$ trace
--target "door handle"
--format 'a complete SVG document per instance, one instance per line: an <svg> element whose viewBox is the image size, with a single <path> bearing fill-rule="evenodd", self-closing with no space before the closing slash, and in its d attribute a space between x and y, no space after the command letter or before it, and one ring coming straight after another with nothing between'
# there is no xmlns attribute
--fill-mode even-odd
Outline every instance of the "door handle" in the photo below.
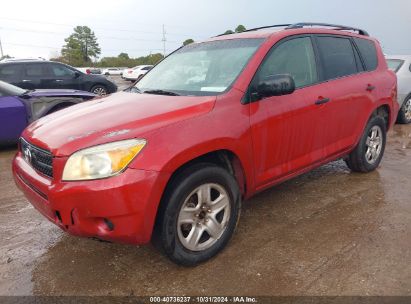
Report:
<svg viewBox="0 0 411 304"><path fill-rule="evenodd" d="M64 80L56 79L58 80L54 80L57 82L62 82Z"/></svg>
<svg viewBox="0 0 411 304"><path fill-rule="evenodd" d="M326 103L330 101L330 98L321 98L321 97L314 103L317 105L321 105Z"/></svg>
<svg viewBox="0 0 411 304"><path fill-rule="evenodd" d="M376 87L370 84L368 84L366 90L370 92L374 90L375 88Z"/></svg>
<svg viewBox="0 0 411 304"><path fill-rule="evenodd" d="M29 80L23 79L22 82L31 82L31 80Z"/></svg>

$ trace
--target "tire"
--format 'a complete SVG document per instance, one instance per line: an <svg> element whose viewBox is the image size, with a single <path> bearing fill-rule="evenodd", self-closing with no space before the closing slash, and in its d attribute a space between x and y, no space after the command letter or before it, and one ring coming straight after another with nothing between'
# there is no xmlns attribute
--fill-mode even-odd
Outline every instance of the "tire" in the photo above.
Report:
<svg viewBox="0 0 411 304"><path fill-rule="evenodd" d="M346 160L347 165L352 171L366 173L375 170L379 166L385 150L386 140L386 121L380 116L373 116L368 122L363 134L357 146L350 154Z"/></svg>
<svg viewBox="0 0 411 304"><path fill-rule="evenodd" d="M411 94L405 98L405 99L399 111L397 119L397 123L403 124L407 124L411 123Z"/></svg>
<svg viewBox="0 0 411 304"><path fill-rule="evenodd" d="M197 164L183 171L173 180L167 188L158 213L154 235L154 243L175 263L186 266L193 266L206 261L213 257L227 245L235 230L239 218L241 207L241 198L238 185L234 177L225 170L212 164ZM206 203L206 197L209 197L208 204L200 205L199 197L203 197L202 202ZM204 195L209 192L209 196ZM214 205L215 211L212 211ZM199 195L196 193L204 193Z"/></svg>
<svg viewBox="0 0 411 304"><path fill-rule="evenodd" d="M107 76L111 75L107 72L103 75Z"/></svg>
<svg viewBox="0 0 411 304"><path fill-rule="evenodd" d="M107 88L103 85L96 85L91 88L90 92L95 94L97 95L104 96L108 94L108 92Z"/></svg>

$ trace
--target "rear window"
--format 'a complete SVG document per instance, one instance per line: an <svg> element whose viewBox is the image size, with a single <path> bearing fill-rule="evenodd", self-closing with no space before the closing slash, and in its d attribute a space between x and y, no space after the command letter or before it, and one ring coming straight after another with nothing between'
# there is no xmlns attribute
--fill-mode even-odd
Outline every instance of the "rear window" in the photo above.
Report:
<svg viewBox="0 0 411 304"><path fill-rule="evenodd" d="M356 44L359 50L364 61L366 70L368 71L372 71L376 69L378 64L377 52L376 50L375 43L372 41L364 39L358 38L354 38Z"/></svg>
<svg viewBox="0 0 411 304"><path fill-rule="evenodd" d="M317 38L317 43L319 48L323 66L325 80L328 80L350 75L355 74L358 72L354 51L351 43L350 39L338 37L325 37L321 36Z"/></svg>
<svg viewBox="0 0 411 304"><path fill-rule="evenodd" d="M0 66L0 77L9 77L16 76L20 75L21 71L21 66L15 65L3 65L5 66Z"/></svg>
<svg viewBox="0 0 411 304"><path fill-rule="evenodd" d="M404 60L396 59L387 59L387 64L389 69L397 73L402 66L404 62Z"/></svg>

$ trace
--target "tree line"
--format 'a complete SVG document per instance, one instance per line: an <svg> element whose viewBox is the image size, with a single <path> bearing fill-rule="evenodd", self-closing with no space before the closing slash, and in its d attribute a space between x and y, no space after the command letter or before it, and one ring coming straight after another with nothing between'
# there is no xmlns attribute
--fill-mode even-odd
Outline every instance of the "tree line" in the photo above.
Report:
<svg viewBox="0 0 411 304"><path fill-rule="evenodd" d="M117 56L111 57L104 57L98 60L101 50L94 32L88 26L76 26L73 33L65 39L65 43L61 51L61 56L53 58L49 60L61 62L78 67L88 67L92 66L99 67L131 67L139 65L154 65L164 58L163 54L159 53L151 54L134 58L129 57L127 53L121 53ZM238 25L234 31L230 30L225 31L223 34L229 34L244 32L246 29L244 25ZM193 39L186 39L182 44L185 46L195 42Z"/></svg>

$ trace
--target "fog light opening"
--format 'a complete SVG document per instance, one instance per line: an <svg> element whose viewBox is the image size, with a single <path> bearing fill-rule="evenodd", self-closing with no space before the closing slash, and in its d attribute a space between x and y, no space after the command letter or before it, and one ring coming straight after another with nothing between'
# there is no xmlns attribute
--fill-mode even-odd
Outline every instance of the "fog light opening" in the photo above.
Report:
<svg viewBox="0 0 411 304"><path fill-rule="evenodd" d="M62 219L59 211L55 211L55 215L59 222L62 223Z"/></svg>
<svg viewBox="0 0 411 304"><path fill-rule="evenodd" d="M114 229L114 225L109 219L105 218L103 218L103 220L107 227L109 231L113 231Z"/></svg>

